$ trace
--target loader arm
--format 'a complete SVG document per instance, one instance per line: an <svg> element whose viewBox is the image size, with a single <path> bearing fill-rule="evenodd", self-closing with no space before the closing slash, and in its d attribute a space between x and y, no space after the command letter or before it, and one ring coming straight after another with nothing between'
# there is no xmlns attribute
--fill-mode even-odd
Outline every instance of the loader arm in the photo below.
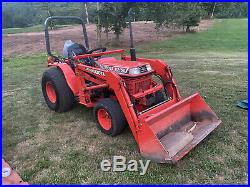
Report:
<svg viewBox="0 0 250 187"><path fill-rule="evenodd" d="M133 104L131 101L129 96L125 88L125 83L122 78L115 73L110 71L106 71L108 72L105 72L105 78L110 89L111 88L113 90L119 103L124 114L126 118L133 135L138 145L139 145L138 138L138 132L139 126L138 119L135 112Z"/></svg>
<svg viewBox="0 0 250 187"><path fill-rule="evenodd" d="M175 163L183 157L217 127L222 122L197 92L184 100L180 95L170 69L167 64L160 60L137 58L137 61L149 62L150 64L157 74L161 76L168 92L173 97L168 101L164 102L141 113L136 114L133 105L125 88L126 85L120 77L110 72L107 77L108 83L114 91L123 111L140 150L142 156L158 163ZM124 60L130 60L130 57L123 57Z"/></svg>
<svg viewBox="0 0 250 187"><path fill-rule="evenodd" d="M171 158L170 158L168 153L164 148L164 147L159 140L157 136L147 124L141 120L140 115L137 116L134 109L133 104L130 99L129 95L125 87L125 83L120 76L112 72L105 72L105 79L110 88L113 90L120 105L130 128L141 153L144 157L152 160L158 163L163 163L167 162L171 163ZM175 101L170 101L169 105L173 103Z"/></svg>

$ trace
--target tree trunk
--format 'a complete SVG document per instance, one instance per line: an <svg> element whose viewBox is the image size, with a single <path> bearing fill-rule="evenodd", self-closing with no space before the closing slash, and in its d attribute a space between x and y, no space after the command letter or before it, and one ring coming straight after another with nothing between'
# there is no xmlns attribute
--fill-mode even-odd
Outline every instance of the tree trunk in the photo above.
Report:
<svg viewBox="0 0 250 187"><path fill-rule="evenodd" d="M108 45L109 41L109 37L108 28L105 28L105 30L106 42Z"/></svg>
<svg viewBox="0 0 250 187"><path fill-rule="evenodd" d="M89 23L88 12L87 5L88 4L84 3L85 9L86 19L88 25Z"/></svg>
<svg viewBox="0 0 250 187"><path fill-rule="evenodd" d="M86 3L81 3L82 7L81 6L82 10L82 15L84 22L85 20L87 24L89 24L88 13L87 7Z"/></svg>
<svg viewBox="0 0 250 187"><path fill-rule="evenodd" d="M54 14L51 9L49 2L46 4L46 6L48 17L54 16ZM49 27L52 31L55 27L55 25L54 20L51 20L49 24Z"/></svg>
<svg viewBox="0 0 250 187"><path fill-rule="evenodd" d="M115 45L118 46L119 46L120 42L120 34L115 32L114 35L115 33Z"/></svg>
<svg viewBox="0 0 250 187"><path fill-rule="evenodd" d="M51 20L49 24L50 29L53 30L54 28L54 24L55 26L54 21L55 20ZM50 9L48 9L48 14L50 18L52 15L52 11L51 13Z"/></svg>
<svg viewBox="0 0 250 187"><path fill-rule="evenodd" d="M99 13L97 15L97 30L96 28L97 32L97 47L101 47L101 28L100 21L100 17ZM97 11L99 12L100 8L100 5L98 1L97 3Z"/></svg>
<svg viewBox="0 0 250 187"><path fill-rule="evenodd" d="M210 19L213 19L215 9L216 3L214 3L213 9L211 14Z"/></svg>

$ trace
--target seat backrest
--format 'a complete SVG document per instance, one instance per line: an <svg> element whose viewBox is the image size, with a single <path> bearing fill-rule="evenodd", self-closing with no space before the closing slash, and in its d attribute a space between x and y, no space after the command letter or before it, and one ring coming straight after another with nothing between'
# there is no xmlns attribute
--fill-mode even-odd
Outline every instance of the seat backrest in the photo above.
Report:
<svg viewBox="0 0 250 187"><path fill-rule="evenodd" d="M73 56L78 55L86 54L87 52L86 48L82 45L80 44L75 43L73 44L70 46L69 46L67 51L68 53L68 58L73 58Z"/></svg>
<svg viewBox="0 0 250 187"><path fill-rule="evenodd" d="M82 45L77 43L72 42L71 40L69 40L65 41L65 42L63 50L63 54L64 58L68 58L72 59L73 57L73 56L77 55L86 54L87 52L86 48Z"/></svg>

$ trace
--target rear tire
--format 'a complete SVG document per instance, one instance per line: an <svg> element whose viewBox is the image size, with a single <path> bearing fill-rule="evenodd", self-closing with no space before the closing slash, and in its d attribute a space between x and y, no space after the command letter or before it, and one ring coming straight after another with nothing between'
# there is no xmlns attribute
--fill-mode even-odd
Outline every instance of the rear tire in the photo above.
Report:
<svg viewBox="0 0 250 187"><path fill-rule="evenodd" d="M49 108L54 111L59 112L65 112L71 109L73 105L74 101L74 96L72 92L67 83L63 74L58 68L54 67L52 67L44 72L43 75L41 85L44 98Z"/></svg>
<svg viewBox="0 0 250 187"><path fill-rule="evenodd" d="M121 133L125 127L126 125L126 120L124 115L118 102L109 98L105 98L105 99L100 100L95 106L93 110L94 115L97 120L97 127L104 133L111 136L115 136Z"/></svg>

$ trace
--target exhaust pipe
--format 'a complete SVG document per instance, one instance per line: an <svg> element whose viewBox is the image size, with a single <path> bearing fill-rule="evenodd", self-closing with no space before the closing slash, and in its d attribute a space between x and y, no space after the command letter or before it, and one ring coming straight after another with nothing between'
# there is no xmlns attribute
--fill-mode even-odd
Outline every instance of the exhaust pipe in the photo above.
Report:
<svg viewBox="0 0 250 187"><path fill-rule="evenodd" d="M128 12L129 23L130 37L130 43L131 41L130 50L131 61L136 61L136 52L134 47L133 38L132 26L131 22L133 17L133 12L131 7Z"/></svg>

